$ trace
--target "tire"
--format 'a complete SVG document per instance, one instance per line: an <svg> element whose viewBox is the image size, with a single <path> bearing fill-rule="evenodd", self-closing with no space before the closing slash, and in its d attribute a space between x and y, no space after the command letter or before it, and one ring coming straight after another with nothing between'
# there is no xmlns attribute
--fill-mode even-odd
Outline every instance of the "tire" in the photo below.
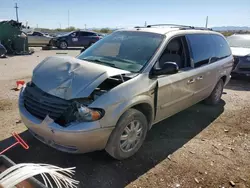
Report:
<svg viewBox="0 0 250 188"><path fill-rule="evenodd" d="M68 45L66 41L60 41L59 46L57 46L61 49L67 49Z"/></svg>
<svg viewBox="0 0 250 188"><path fill-rule="evenodd" d="M215 87L210 95L206 100L205 98L205 103L209 105L216 105L220 102L223 91L224 83L222 79L220 79L217 83Z"/></svg>
<svg viewBox="0 0 250 188"><path fill-rule="evenodd" d="M148 123L146 118L144 114L141 112L135 109L129 109L122 115L117 124L110 137L106 147L106 151L114 158L118 160L122 160L130 157L134 155L140 148L145 140L148 128Z"/></svg>

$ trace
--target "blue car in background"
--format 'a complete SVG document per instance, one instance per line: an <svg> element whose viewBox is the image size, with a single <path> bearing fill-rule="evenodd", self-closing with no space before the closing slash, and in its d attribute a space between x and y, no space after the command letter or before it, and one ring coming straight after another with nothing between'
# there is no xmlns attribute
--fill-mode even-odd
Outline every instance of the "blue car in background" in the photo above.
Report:
<svg viewBox="0 0 250 188"><path fill-rule="evenodd" d="M104 37L98 33L90 31L86 31L78 30L79 31L75 31L56 37L52 38L50 41L50 45L62 49L66 49L69 47L82 47L87 48L102 38Z"/></svg>

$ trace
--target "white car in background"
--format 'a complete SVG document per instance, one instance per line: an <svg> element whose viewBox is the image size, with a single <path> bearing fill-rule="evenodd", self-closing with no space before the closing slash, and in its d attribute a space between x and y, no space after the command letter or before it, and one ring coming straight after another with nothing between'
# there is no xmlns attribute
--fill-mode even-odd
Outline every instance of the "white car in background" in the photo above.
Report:
<svg viewBox="0 0 250 188"><path fill-rule="evenodd" d="M234 57L234 65L232 73L232 76L245 76L250 77L250 34L235 34L226 38L231 48L232 54Z"/></svg>

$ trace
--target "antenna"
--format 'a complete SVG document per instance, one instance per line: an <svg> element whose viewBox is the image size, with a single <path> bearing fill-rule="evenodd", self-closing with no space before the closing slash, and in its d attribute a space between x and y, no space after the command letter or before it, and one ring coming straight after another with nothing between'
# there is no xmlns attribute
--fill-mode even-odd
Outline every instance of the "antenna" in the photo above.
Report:
<svg viewBox="0 0 250 188"><path fill-rule="evenodd" d="M208 15L206 18L206 23L205 28L207 28L208 24Z"/></svg>
<svg viewBox="0 0 250 188"><path fill-rule="evenodd" d="M69 9L68 11L68 29L69 27Z"/></svg>
<svg viewBox="0 0 250 188"><path fill-rule="evenodd" d="M17 3L15 3L15 7L14 7L16 10L16 18L17 22L19 22L18 15L18 10L19 6L18 8Z"/></svg>

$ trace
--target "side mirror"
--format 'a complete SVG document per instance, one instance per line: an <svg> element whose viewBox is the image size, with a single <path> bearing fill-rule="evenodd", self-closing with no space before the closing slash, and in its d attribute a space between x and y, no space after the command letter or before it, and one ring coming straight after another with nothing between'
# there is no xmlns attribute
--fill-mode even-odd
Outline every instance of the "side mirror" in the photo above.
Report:
<svg viewBox="0 0 250 188"><path fill-rule="evenodd" d="M176 73L180 70L179 69L178 65L174 62L165 62L161 68L154 68L153 71L153 75L159 75L174 74Z"/></svg>

